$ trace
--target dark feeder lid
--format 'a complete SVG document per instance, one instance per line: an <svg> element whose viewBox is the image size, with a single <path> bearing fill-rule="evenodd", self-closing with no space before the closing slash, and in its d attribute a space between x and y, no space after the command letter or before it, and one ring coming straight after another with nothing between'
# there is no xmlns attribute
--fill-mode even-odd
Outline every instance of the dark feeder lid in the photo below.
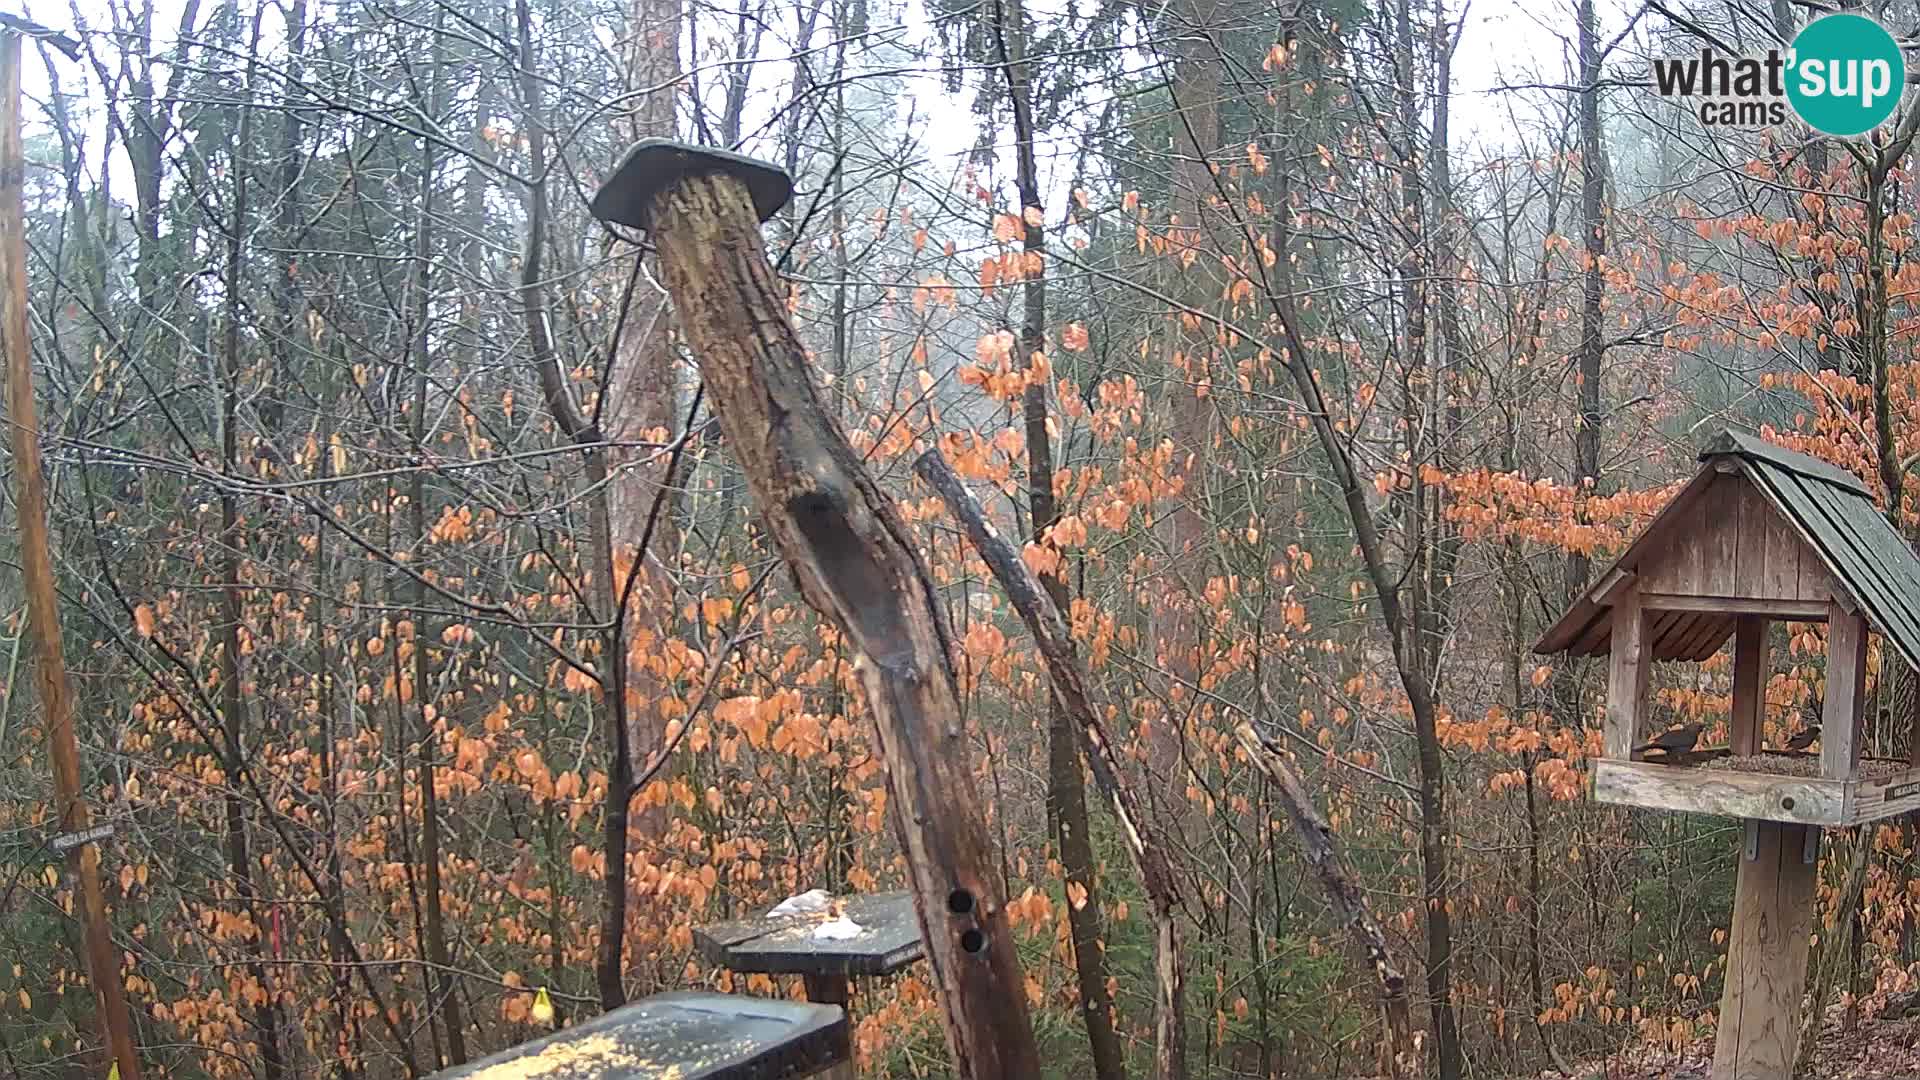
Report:
<svg viewBox="0 0 1920 1080"><path fill-rule="evenodd" d="M647 138L634 144L613 174L600 187L590 202L590 212L601 221L648 229L647 211L653 197L686 176L713 173L729 175L746 184L760 222L768 220L788 203L793 193L793 181L783 169L744 155L664 138Z"/></svg>

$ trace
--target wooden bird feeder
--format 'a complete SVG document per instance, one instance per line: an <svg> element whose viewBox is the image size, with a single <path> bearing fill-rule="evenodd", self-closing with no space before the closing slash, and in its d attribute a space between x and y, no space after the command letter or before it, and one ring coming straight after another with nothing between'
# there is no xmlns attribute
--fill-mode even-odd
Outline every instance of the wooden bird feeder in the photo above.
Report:
<svg viewBox="0 0 1920 1080"><path fill-rule="evenodd" d="M1581 596L1534 647L1537 653L1610 657L1604 748L1593 769L1595 798L1600 802L1741 818L1746 820L1713 1074L1715 1080L1787 1080L1800 1025L1820 830L1871 822L1920 808L1920 768L1861 769L1868 632L1920 669L1920 560L1879 511L1866 484L1835 466L1735 431L1715 437L1700 454L1702 468L1588 592ZM1702 661L1716 654L1731 637L1735 647L1729 759L1704 762L1688 753L1663 761L1633 759L1635 746L1658 732L1647 703L1648 676L1653 661ZM1828 658L1817 769L1762 748L1768 624L1772 620L1828 624Z"/></svg>

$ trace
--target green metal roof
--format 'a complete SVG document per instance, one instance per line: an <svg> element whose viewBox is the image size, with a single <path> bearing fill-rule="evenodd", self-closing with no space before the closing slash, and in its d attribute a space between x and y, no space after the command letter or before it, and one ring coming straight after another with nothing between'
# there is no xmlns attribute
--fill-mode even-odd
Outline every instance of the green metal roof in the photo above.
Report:
<svg viewBox="0 0 1920 1080"><path fill-rule="evenodd" d="M1920 669L1920 558L1874 503L1871 491L1859 478L1833 465L1741 432L1724 431L1701 450L1701 461L1732 456L1771 504L1794 525L1803 540L1818 554L1833 579L1888 642L1894 645L1909 663Z"/></svg>
<svg viewBox="0 0 1920 1080"><path fill-rule="evenodd" d="M1863 480L1836 466L1740 431L1724 430L1709 440L1698 455L1704 466L1688 487L1662 510L1599 582L1575 601L1534 647L1539 654L1603 655L1609 648L1611 604L1605 593L1620 570L1634 568L1662 525L1686 516L1728 458L1823 563L1835 586L1909 663L1920 669L1920 558L1875 505L1871 488ZM1668 612L1654 629L1653 652L1657 659L1703 659L1719 649L1733 629L1733 617Z"/></svg>

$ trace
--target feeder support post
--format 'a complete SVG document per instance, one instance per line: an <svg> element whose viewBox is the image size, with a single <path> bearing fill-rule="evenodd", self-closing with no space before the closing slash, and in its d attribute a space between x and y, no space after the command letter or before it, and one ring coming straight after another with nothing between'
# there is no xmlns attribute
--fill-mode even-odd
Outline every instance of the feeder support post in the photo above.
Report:
<svg viewBox="0 0 1920 1080"><path fill-rule="evenodd" d="M1819 827L1770 821L1748 822L1758 835L1753 858L1749 858L1743 842L1738 865L1733 915L1712 1073L1714 1080L1790 1080L1798 1044L1817 866L1806 858L1809 831Z"/></svg>

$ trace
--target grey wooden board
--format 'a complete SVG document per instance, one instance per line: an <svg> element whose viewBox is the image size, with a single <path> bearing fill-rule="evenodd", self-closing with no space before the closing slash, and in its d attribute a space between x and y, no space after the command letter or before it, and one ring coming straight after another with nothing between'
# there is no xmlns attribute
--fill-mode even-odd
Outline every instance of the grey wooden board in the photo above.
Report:
<svg viewBox="0 0 1920 1080"><path fill-rule="evenodd" d="M847 1059L850 1033L841 1007L709 993L682 992L655 995L601 1015L576 1026L516 1046L473 1063L434 1074L433 1080L511 1080L536 1075L543 1080L774 1080L808 1076Z"/></svg>
<svg viewBox="0 0 1920 1080"><path fill-rule="evenodd" d="M824 940L813 937L814 929L832 917L825 914L743 919L696 928L692 934L701 953L709 962L737 972L777 974L887 975L921 958L924 944L910 892L845 896L845 915L865 929L859 936L843 940Z"/></svg>

